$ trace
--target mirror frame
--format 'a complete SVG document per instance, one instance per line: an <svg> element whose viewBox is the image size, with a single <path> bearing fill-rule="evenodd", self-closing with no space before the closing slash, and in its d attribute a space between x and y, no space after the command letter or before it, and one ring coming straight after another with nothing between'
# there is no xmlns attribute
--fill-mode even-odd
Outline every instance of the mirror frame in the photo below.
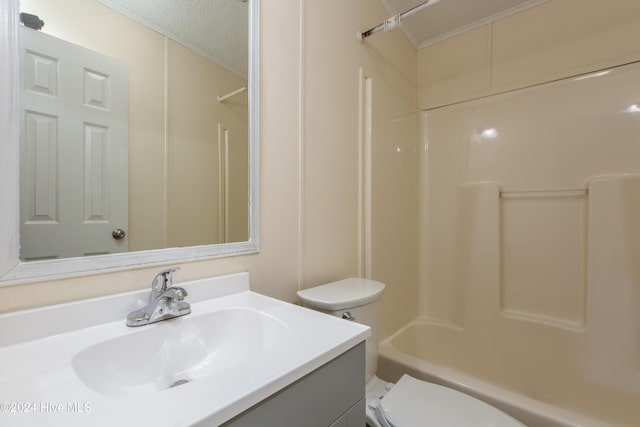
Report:
<svg viewBox="0 0 640 427"><path fill-rule="evenodd" d="M249 138L249 241L151 250L103 255L38 261L20 262L0 277L0 286L99 274L103 273L141 268L171 263L173 264L258 253L259 249L259 137L259 89L260 25L259 0L248 0L249 36L249 68L248 72ZM0 179L11 178L2 175L0 170ZM14 113L19 114L18 105Z"/></svg>

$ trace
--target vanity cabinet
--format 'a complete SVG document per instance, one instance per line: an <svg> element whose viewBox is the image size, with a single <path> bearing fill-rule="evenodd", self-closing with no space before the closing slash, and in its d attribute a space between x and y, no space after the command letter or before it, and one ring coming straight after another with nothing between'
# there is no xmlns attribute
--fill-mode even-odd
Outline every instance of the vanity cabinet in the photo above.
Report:
<svg viewBox="0 0 640 427"><path fill-rule="evenodd" d="M362 342L324 365L223 424L227 427L365 427L365 343Z"/></svg>

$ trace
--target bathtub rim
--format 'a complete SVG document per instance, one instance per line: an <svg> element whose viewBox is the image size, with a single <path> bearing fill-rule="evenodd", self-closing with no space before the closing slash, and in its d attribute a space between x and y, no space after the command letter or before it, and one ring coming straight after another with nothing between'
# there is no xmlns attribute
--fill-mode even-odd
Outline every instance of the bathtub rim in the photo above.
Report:
<svg viewBox="0 0 640 427"><path fill-rule="evenodd" d="M543 402L499 386L465 373L441 366L405 353L393 346L392 341L415 324L422 323L456 329L460 329L454 326L437 321L433 321L425 317L418 317L405 325L396 332L379 343L378 366L377 376L386 381L396 382L399 378L398 374L393 375L386 372L394 370L414 376L419 379L450 387L484 401L512 416L530 427L624 427L597 419Z"/></svg>

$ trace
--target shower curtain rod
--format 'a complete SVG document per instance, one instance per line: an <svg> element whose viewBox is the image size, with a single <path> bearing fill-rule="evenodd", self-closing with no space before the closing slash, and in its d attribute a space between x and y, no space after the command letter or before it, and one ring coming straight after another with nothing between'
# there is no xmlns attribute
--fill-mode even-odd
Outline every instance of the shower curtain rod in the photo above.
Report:
<svg viewBox="0 0 640 427"><path fill-rule="evenodd" d="M358 32L357 39L361 41L375 33L384 30L385 32L390 31L396 28L401 24L402 20L440 1L441 0L428 0L406 11L389 18L382 23L364 32Z"/></svg>
<svg viewBox="0 0 640 427"><path fill-rule="evenodd" d="M244 86L234 91L227 94L228 95L218 96L217 98L218 102L222 102L227 99L229 98L245 91L248 90L248 86Z"/></svg>

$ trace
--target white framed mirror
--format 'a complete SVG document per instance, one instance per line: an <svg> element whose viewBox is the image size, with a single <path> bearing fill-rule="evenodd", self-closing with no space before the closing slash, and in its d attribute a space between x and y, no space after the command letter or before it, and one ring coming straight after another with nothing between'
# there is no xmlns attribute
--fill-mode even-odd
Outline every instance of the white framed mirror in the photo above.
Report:
<svg viewBox="0 0 640 427"><path fill-rule="evenodd" d="M16 105L15 110L21 117L21 167L20 178L21 218L19 262L0 278L0 285L85 275L124 269L255 253L259 251L258 207L259 33L259 0L190 0L191 7L181 4L166 21L179 24L174 28L167 28L157 16L167 18L169 12L159 9L147 16L140 10L127 10L127 4L138 5L144 2L117 0L64 0L65 4L81 5L89 10L109 8L109 14L122 13L121 22L135 22L148 26L133 37L120 34L122 29L105 31L106 36L118 39L112 44L129 45L130 56L141 61L124 65L132 77L136 71L138 81L160 80L164 87L161 94L132 87L131 81L123 85L128 87L128 130L122 131L129 139L125 166L109 167L104 152L114 151L112 141L117 132L97 124L96 113L83 121L83 135L93 139L77 157L83 165L77 175L63 178L74 163L62 164L60 158L73 157L67 153L34 158L33 154L40 141L25 143L25 135L38 133L48 135L62 133L60 121L51 130L46 121L59 113L34 114L38 108ZM70 190L53 189L56 198L62 193L86 193L89 186L101 190L81 203L82 231L53 231L54 245L43 244L44 236L29 229L63 222L47 214L60 215L61 203L34 189L43 169L56 183L81 181L82 185ZM107 195L113 196L115 184L102 182L87 172L93 162L94 170L113 169L126 178L123 186L129 206L122 222L107 222L115 216ZM87 231L87 225L102 224L116 250L84 248L64 254L29 251L29 245L37 249L48 246L73 245L86 235L94 242L92 231ZM245 10L247 34L244 62L222 27L242 27L242 23L232 22L238 10ZM96 96L84 103L115 101L100 88L106 74L90 65L82 67ZM227 50L228 59L219 59L216 52L183 29L198 28L206 35L213 26L222 31L212 38L221 39L222 51ZM44 54L34 60L23 53L19 70L24 75L29 61L36 62L34 74L41 80L47 76L48 63L55 55ZM37 15L51 28L58 26L71 33L76 30L62 22L65 17L51 13L49 17ZM154 75L154 67L141 79L141 65L146 66L159 58L162 62L162 76ZM161 125L160 138L148 137L152 133L139 124L145 121ZM244 149L235 150L235 137L244 128ZM209 84L216 67L232 71ZM165 101L140 103L140 98L147 96ZM12 180L11 171L0 171L0 179ZM207 12L224 13L224 18L206 18ZM154 115L144 116L155 108L163 119L154 121ZM198 165L199 160L215 157L213 164ZM109 20L96 16L86 16L95 23ZM184 11L195 12L197 22L184 15ZM148 34L156 46L143 45ZM157 185L154 189L139 185L142 181ZM100 45L96 31L90 44ZM32 220L35 213L45 220L40 223ZM149 144L159 144L160 150L149 150ZM51 180L44 180L47 191L52 188ZM244 190L236 197L233 185ZM50 101L51 96L43 101L35 101L36 106ZM242 155L244 159L232 164L233 158ZM27 13L39 14L37 10L20 10ZM76 33L69 43L78 44ZM28 69L22 83L27 87ZM64 14L64 5L54 2ZM111 138L106 145L102 133ZM210 203L200 204L204 199L214 199ZM100 104L93 110L108 109ZM19 28L33 34L36 30ZM161 55L153 56L154 47ZM115 254L119 245L125 249ZM86 76L74 80L88 81ZM92 153L86 147L97 147ZM202 69L193 64L206 64ZM106 56L115 57L112 50ZM200 124L209 126L202 131Z"/></svg>

